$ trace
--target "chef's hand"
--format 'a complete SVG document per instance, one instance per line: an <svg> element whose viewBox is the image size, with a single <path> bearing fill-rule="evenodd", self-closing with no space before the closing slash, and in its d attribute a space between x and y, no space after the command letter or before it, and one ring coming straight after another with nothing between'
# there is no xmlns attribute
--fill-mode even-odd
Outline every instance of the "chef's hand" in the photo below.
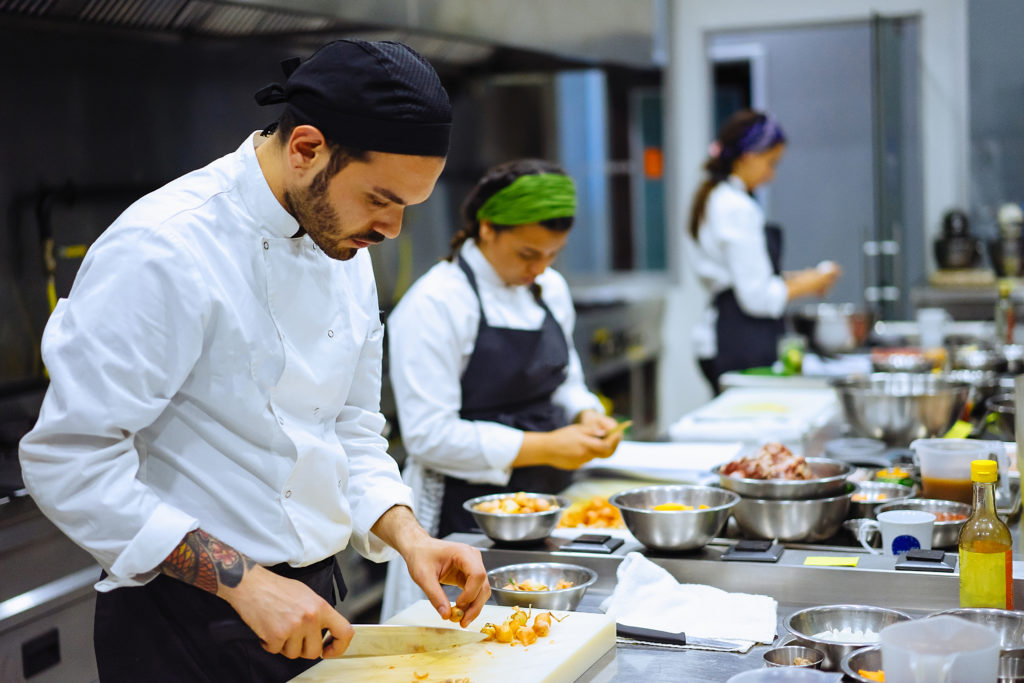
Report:
<svg viewBox="0 0 1024 683"><path fill-rule="evenodd" d="M605 436L617 426L617 421L613 418L598 412L596 410L588 409L580 412L576 417L575 422L580 425L589 430L589 432L597 436Z"/></svg>
<svg viewBox="0 0 1024 683"><path fill-rule="evenodd" d="M452 616L452 608L441 584L463 588L454 605L464 613L458 623L465 628L479 615L491 592L480 551L465 544L439 540L428 535L408 507L396 505L384 513L372 527L373 533L400 552L408 567L411 577L424 592L441 617L447 620Z"/></svg>
<svg viewBox="0 0 1024 683"><path fill-rule="evenodd" d="M349 622L327 602L302 582L280 576L256 564L246 571L240 583L232 589L221 584L217 594L226 600L257 635L266 651L294 659L300 657L309 659L338 657L344 652L353 636L353 630ZM328 629L334 640L324 647L322 629Z"/></svg>
<svg viewBox="0 0 1024 683"><path fill-rule="evenodd" d="M524 437L519 453L513 463L514 467L546 465L565 470L577 469L594 458L605 458L613 454L621 439L621 434L615 435L607 439L603 438L604 430L596 434L589 428L581 424L573 424L548 432L525 432Z"/></svg>

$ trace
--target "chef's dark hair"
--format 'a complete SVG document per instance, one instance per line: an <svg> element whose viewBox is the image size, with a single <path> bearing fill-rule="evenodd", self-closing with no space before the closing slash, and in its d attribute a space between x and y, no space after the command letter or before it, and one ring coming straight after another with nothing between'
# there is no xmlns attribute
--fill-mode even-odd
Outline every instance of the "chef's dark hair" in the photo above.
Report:
<svg viewBox="0 0 1024 683"><path fill-rule="evenodd" d="M453 236L450 246L450 252L446 260L453 261L463 243L468 239L475 239L479 237L480 224L477 218L477 212L489 198L522 176L534 174L554 174L567 175L564 169L549 161L538 159L520 159L499 164L486 171L466 198L461 208L462 228ZM539 224L553 231L562 232L569 230L573 226L574 216L541 220ZM492 224L490 224L497 233L517 226Z"/></svg>
<svg viewBox="0 0 1024 683"><path fill-rule="evenodd" d="M353 161L366 162L371 152L367 150L353 148L335 143L325 137L325 142L329 155L328 165L324 171L326 178L330 179ZM291 112L286 109L277 121L269 125L260 135L267 136L276 133L278 142L282 146L286 146L292 132L298 124Z"/></svg>
<svg viewBox="0 0 1024 683"><path fill-rule="evenodd" d="M765 113L753 110L745 109L734 113L720 128L703 167L708 174L696 192L691 209L689 223L689 232L695 240L698 235L700 225L704 218L708 197L717 184L727 179L732 172L735 162L746 152L765 150L785 142L785 136L780 127Z"/></svg>

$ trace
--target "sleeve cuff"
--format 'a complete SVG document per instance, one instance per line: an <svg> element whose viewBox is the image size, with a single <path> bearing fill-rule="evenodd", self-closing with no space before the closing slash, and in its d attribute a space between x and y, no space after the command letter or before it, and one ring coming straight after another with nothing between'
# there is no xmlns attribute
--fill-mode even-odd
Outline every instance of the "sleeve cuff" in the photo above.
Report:
<svg viewBox="0 0 1024 683"><path fill-rule="evenodd" d="M413 510L412 490L400 481L375 486L372 499L361 501L353 511L353 530L350 542L352 546L360 555L373 562L384 562L398 557L398 552L385 543L371 531L373 526L387 510L396 505L404 505Z"/></svg>
<svg viewBox="0 0 1024 683"><path fill-rule="evenodd" d="M156 569L188 533L198 528L198 520L165 503L159 503L143 527L118 557L108 571L108 576L96 585L97 590L104 592L123 586L139 586L149 582L159 573Z"/></svg>

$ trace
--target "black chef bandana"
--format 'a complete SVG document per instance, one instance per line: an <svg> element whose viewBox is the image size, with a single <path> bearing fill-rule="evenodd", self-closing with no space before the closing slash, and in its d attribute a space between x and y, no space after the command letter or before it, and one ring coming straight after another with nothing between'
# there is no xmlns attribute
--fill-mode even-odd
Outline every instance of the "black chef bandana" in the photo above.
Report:
<svg viewBox="0 0 1024 683"><path fill-rule="evenodd" d="M285 84L271 83L256 93L255 98L259 105L286 103L285 111L291 113L297 125L314 125L333 143L356 149L391 153L442 157L447 155L451 123L451 106L448 96L432 66L420 55L405 45L393 41L370 42L353 39L344 39L325 44L304 62L296 58L281 62L286 79Z"/></svg>

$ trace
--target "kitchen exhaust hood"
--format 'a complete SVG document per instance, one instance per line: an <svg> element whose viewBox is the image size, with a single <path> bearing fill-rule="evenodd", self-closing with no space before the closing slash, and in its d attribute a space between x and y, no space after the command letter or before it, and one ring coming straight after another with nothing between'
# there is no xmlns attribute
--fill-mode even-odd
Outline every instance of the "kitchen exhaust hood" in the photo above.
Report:
<svg viewBox="0 0 1024 683"><path fill-rule="evenodd" d="M661 65L655 32L664 0L334 0L0 0L0 17L15 17L56 27L101 28L200 38L257 38L286 37L318 43L329 37L367 34L405 41L431 58L454 64L470 64L488 59L496 47L553 55L571 61L589 64L608 64L651 69Z"/></svg>

